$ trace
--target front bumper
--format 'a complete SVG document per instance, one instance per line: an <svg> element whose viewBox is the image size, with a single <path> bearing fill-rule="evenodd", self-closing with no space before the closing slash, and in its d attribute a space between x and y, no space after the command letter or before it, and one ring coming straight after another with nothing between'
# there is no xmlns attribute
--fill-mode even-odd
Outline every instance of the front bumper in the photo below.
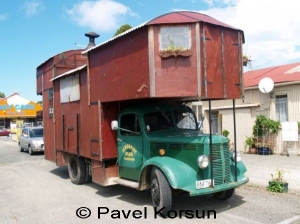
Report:
<svg viewBox="0 0 300 224"><path fill-rule="evenodd" d="M41 145L33 145L32 150L32 151L37 152L45 151L44 150L44 144L39 144Z"/></svg>
<svg viewBox="0 0 300 224"><path fill-rule="evenodd" d="M190 195L191 196L195 196L209 194L216 193L222 191L227 190L238 187L249 182L249 178L248 177L244 177L236 182L235 181L233 182L217 185L213 187L198 189L188 191Z"/></svg>

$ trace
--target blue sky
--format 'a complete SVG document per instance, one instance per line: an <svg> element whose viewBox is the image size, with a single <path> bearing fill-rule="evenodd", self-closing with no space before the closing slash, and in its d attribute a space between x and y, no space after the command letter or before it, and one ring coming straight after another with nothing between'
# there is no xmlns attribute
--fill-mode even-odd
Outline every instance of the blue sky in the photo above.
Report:
<svg viewBox="0 0 300 224"><path fill-rule="evenodd" d="M136 26L160 15L177 10L188 10L201 12L244 31L246 41L243 47L243 52L252 58L252 69L256 69L296 62L300 62L300 18L298 10L298 2L294 0L197 0L88 0L84 1L74 0L55 1L51 0L11 0L0 2L0 91L8 96L17 91L22 97L36 102L43 98L36 95L36 68L43 62L54 55L67 50L84 48L88 43L88 39L83 34L93 31L101 35L96 40L96 45L111 38L119 27L124 24Z"/></svg>

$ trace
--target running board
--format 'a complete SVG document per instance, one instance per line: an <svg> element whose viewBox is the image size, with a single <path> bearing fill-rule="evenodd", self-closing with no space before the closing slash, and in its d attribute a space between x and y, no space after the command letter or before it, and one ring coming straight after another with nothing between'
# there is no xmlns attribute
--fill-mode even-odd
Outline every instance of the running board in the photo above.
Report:
<svg viewBox="0 0 300 224"><path fill-rule="evenodd" d="M128 187L136 189L140 188L139 187L139 183L137 182L124 179L119 179L121 178L113 180L115 183Z"/></svg>

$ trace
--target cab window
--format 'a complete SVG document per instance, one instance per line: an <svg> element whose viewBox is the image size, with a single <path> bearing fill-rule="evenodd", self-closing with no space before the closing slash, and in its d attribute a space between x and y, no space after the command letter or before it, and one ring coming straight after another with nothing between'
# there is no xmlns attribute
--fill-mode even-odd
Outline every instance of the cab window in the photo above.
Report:
<svg viewBox="0 0 300 224"><path fill-rule="evenodd" d="M125 114L121 116L120 125L120 131L121 135L127 136L131 136L140 135L140 125L138 117L136 114Z"/></svg>

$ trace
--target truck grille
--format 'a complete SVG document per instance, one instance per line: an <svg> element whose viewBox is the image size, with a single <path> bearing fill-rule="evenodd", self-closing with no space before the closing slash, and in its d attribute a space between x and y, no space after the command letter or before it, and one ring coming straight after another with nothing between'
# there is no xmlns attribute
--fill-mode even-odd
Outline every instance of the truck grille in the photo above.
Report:
<svg viewBox="0 0 300 224"><path fill-rule="evenodd" d="M215 185L218 185L230 182L230 154L229 150L228 143L223 143L225 144L215 144L212 146L213 168L213 176Z"/></svg>

